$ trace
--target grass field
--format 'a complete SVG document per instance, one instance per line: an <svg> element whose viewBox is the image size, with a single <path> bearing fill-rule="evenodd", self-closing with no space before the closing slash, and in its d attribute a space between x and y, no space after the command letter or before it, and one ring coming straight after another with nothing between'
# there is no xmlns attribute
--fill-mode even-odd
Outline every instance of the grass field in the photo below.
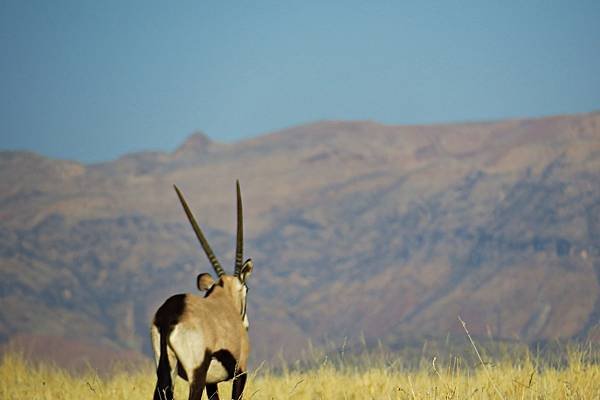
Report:
<svg viewBox="0 0 600 400"><path fill-rule="evenodd" d="M563 361L558 362L542 361L528 353L515 358L505 357L499 362L484 361L478 355L479 365L471 365L461 357L454 357L444 364L435 359L423 360L420 367L407 369L399 367L400 363L389 362L394 358L370 360L362 365L355 360L346 363L330 362L325 358L309 369L295 370L280 368L276 372L270 371L264 364L255 369L250 375L245 393L245 399L532 399L600 399L600 368L597 355L589 350L570 350ZM46 364L30 364L17 354L4 354L0 366L0 399L103 399L120 400L151 399L155 381L151 365L136 372L116 372L104 378L92 371L76 375ZM187 399L187 382L178 379L176 385L176 399ZM230 398L230 383L220 384L221 399Z"/></svg>

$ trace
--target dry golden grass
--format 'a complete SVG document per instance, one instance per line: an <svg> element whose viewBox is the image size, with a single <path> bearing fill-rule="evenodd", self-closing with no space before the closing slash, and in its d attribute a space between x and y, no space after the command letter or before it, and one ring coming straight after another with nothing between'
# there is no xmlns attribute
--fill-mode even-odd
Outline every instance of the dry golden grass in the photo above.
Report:
<svg viewBox="0 0 600 400"><path fill-rule="evenodd" d="M387 364L367 366L363 365L332 365L326 362L317 367L304 371L293 371L269 372L263 367L251 374L245 392L246 399L482 399L600 399L600 365L594 362L594 358L582 351L570 352L566 362L559 366L552 366L549 362L543 366L529 355L520 360L510 360L469 367L459 357L445 365L439 365L434 359L429 361L416 370L406 370ZM109 377L101 377L92 371L76 376L48 365L31 365L15 354L6 354L0 364L0 399L145 399L151 399L155 382L154 373L149 369L137 372L116 372ZM178 379L176 386L176 399L187 399L187 383ZM220 384L221 398L229 398L231 384Z"/></svg>

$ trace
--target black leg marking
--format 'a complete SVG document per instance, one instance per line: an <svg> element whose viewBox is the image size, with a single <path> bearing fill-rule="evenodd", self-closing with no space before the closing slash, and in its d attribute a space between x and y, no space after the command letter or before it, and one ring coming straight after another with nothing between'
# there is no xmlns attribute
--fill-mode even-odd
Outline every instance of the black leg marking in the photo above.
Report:
<svg viewBox="0 0 600 400"><path fill-rule="evenodd" d="M182 367L180 363L178 363L177 368L177 370L178 376L182 378L183 380L188 381L188 378L184 368Z"/></svg>
<svg viewBox="0 0 600 400"><path fill-rule="evenodd" d="M227 372L228 376L227 380L231 379L234 377L237 366L237 362L233 355L227 350L222 349L212 353L212 357L218 361L223 365Z"/></svg>
<svg viewBox="0 0 600 400"><path fill-rule="evenodd" d="M237 370L233 381L232 394L232 400L241 400L242 398L247 378L247 373L244 371Z"/></svg>
<svg viewBox="0 0 600 400"><path fill-rule="evenodd" d="M217 384L207 384L206 387L207 395L209 400L219 400L218 389L218 388Z"/></svg>

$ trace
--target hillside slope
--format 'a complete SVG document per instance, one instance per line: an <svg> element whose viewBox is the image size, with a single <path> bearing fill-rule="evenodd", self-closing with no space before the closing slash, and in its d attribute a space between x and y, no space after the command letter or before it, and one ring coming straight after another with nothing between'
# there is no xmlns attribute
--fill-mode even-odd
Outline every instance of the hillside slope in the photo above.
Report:
<svg viewBox="0 0 600 400"><path fill-rule="evenodd" d="M198 132L173 153L136 153L105 164L85 165L17 152L0 152L0 340L6 342L16 335L48 335L90 341L114 348L148 352L147 331L151 313L171 293L196 290L192 284L197 273L210 270L172 190L172 183L180 185L223 264L233 266L234 181L241 179L245 206L246 248L256 265L251 284L249 313L256 360L266 358L282 347L293 357L310 337L315 342L365 335L365 339L399 347L407 337L439 337L458 332L457 315L468 321L474 334L527 341L600 335L600 113L537 119L434 126L386 126L371 122L318 122L232 144L215 143Z"/></svg>

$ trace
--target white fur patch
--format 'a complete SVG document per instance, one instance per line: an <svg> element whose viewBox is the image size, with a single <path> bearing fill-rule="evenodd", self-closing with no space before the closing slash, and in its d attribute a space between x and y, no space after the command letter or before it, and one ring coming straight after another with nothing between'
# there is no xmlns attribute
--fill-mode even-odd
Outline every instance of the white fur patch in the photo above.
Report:
<svg viewBox="0 0 600 400"><path fill-rule="evenodd" d="M169 338L169 346L175 353L178 359L188 376L193 376L194 370L200 365L203 360L205 347L203 333L199 330L187 329L180 324L175 326Z"/></svg>
<svg viewBox="0 0 600 400"><path fill-rule="evenodd" d="M226 380L229 376L228 372L221 362L213 358L211 361L207 374L207 383L217 383Z"/></svg>

